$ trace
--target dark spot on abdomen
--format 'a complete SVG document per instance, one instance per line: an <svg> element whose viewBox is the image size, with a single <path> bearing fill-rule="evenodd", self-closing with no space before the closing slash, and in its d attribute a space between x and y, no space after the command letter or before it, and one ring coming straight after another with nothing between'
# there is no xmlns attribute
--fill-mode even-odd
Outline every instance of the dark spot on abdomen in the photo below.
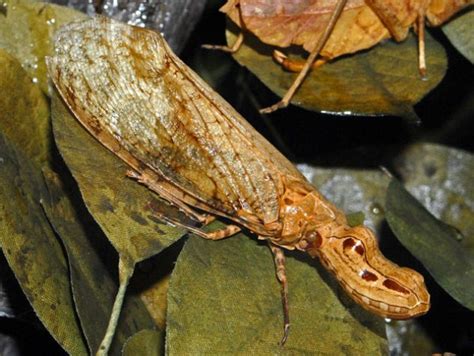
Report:
<svg viewBox="0 0 474 356"><path fill-rule="evenodd" d="M400 285L399 283L393 280L389 279L388 279L383 282L383 284L384 286L392 290L399 292L403 294L410 294L409 290L408 290Z"/></svg>
<svg viewBox="0 0 474 356"><path fill-rule="evenodd" d="M375 281L379 278L376 275L371 272L367 271L368 270L363 270L360 276L362 276L360 277L366 281Z"/></svg>
<svg viewBox="0 0 474 356"><path fill-rule="evenodd" d="M346 238L348 239L344 240L343 245L344 250L352 249L361 256L363 256L365 252L365 250L363 246L360 242L355 243L357 242L352 238Z"/></svg>

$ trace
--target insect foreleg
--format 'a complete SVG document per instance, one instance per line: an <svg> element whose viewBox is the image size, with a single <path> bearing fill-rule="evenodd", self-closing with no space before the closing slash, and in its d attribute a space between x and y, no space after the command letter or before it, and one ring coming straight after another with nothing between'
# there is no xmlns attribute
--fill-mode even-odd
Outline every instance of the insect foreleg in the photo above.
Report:
<svg viewBox="0 0 474 356"><path fill-rule="evenodd" d="M325 30L318 41L315 47L310 54L303 68L295 80L282 99L277 103L269 107L260 110L261 113L270 113L279 109L287 107L296 92L306 77L313 63L323 48L332 32L338 20L347 1L348 0L338 0L332 13Z"/></svg>
<svg viewBox="0 0 474 356"><path fill-rule="evenodd" d="M274 256L274 259L276 271L276 275L278 279L281 284L281 296L284 314L284 334L279 344L283 346L288 338L290 325L289 316L288 290L288 283L286 274L285 259L283 250L270 242L269 241L269 246Z"/></svg>

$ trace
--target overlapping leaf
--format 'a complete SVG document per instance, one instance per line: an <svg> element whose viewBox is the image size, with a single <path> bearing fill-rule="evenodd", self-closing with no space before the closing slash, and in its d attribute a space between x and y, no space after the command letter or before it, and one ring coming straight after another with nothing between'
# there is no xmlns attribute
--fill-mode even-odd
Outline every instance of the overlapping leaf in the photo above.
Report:
<svg viewBox="0 0 474 356"><path fill-rule="evenodd" d="M447 59L443 48L428 33L426 39L426 57L428 72L426 80L421 79L418 69L417 41L413 35L401 43L387 41L367 51L338 59L312 71L295 95L292 103L310 110L335 113L343 115L375 115L390 114L414 118L413 106L440 82L446 71ZM257 39L246 32L243 46L234 54L234 58L253 73L277 95L283 96L296 77L295 73L285 71L271 57L271 47L263 44ZM235 28L230 25L227 31L227 41L230 45L236 41ZM296 55L290 58L305 60Z"/></svg>
<svg viewBox="0 0 474 356"><path fill-rule="evenodd" d="M105 238L82 206L73 207L69 195L65 194L66 190L59 178L54 172L47 170L44 173L48 190L48 194L42 204L49 220L60 237L66 249L71 277L71 284L75 305L84 335L87 340L91 353L95 352L98 348L109 319L116 292L116 287L114 275L110 269L117 263L115 258L107 258L107 246L104 246ZM111 350L111 354L118 354L127 338L144 328L153 328L154 324L144 305L137 296L129 295L125 303Z"/></svg>
<svg viewBox="0 0 474 356"><path fill-rule="evenodd" d="M21 147L26 156L41 165L46 164L51 161L51 140L52 136L49 118L49 105L46 97L41 91L38 86L34 84L17 59L4 50L0 49L0 87L3 93L9 93L0 96L0 130L15 146Z"/></svg>
<svg viewBox="0 0 474 356"><path fill-rule="evenodd" d="M41 320L61 346L67 351L82 354L86 353L86 348L74 309L70 288L68 267L60 244L50 226L40 205L40 200L45 197L46 191L38 164L47 164L51 156L50 151L49 111L45 97L16 60L5 52L0 51L0 87L2 92L10 94L0 96L0 126L2 146L0 150L0 241L8 262L28 299Z"/></svg>
<svg viewBox="0 0 474 356"><path fill-rule="evenodd" d="M122 354L124 356L157 356L163 354L163 335L160 333L154 330L145 329L137 333L129 338L124 346Z"/></svg>
<svg viewBox="0 0 474 356"><path fill-rule="evenodd" d="M86 345L82 337L81 329L74 311L74 304L70 290L68 266L62 248L42 210L39 202L45 195L46 191L40 171L22 154L15 149L4 137L0 134L0 150L1 154L0 167L0 238L2 242L2 247L8 262L28 299L37 313L40 319L60 345L69 353L78 355L87 354Z"/></svg>
<svg viewBox="0 0 474 356"><path fill-rule="evenodd" d="M275 275L272 255L267 245L240 234L234 237L216 242L203 240L194 236L188 240L179 258L170 283L166 347L169 354L189 354L197 350L204 354L249 354L300 354L317 352L321 354L343 353L351 349L351 353L386 354L386 344L382 320L362 310L346 297L328 274L320 269L317 262L296 253L287 259L291 323L290 336L284 348L278 344L283 332L283 314L280 296L280 287Z"/></svg>
<svg viewBox="0 0 474 356"><path fill-rule="evenodd" d="M449 39L455 48L461 53L472 63L474 63L474 11L468 11L468 12L454 19L442 27L443 31Z"/></svg>
<svg viewBox="0 0 474 356"><path fill-rule="evenodd" d="M30 76L40 87L44 93L48 94L48 82L44 57L51 53L52 49L52 38L54 33L60 26L73 20L85 18L85 15L72 9L55 5L39 2L35 2L24 0L10 0L6 2L6 16L0 16L0 48L4 49L12 55L19 59L22 67L26 69Z"/></svg>
<svg viewBox="0 0 474 356"><path fill-rule="evenodd" d="M473 156L465 152L433 145L417 145L412 147L401 157L400 162L409 189L428 207L431 212L451 224L448 225L434 216L396 181L392 181L388 189L386 207L387 220L397 237L408 250L419 259L441 287L459 302L472 310L474 309L474 238L474 213L473 209L474 189L472 185L474 168Z"/></svg>
<svg viewBox="0 0 474 356"><path fill-rule="evenodd" d="M399 156L395 162L396 169L401 175L402 180L407 190L418 200L437 218L459 230L464 237L460 242L462 246L469 250L474 251L474 187L474 157L470 152L435 144L419 143L407 147Z"/></svg>
<svg viewBox="0 0 474 356"><path fill-rule="evenodd" d="M454 298L469 309L474 310L474 255L456 241L458 234L454 228L438 220L433 216L414 198L408 193L398 181L394 180L390 184L387 196L387 219L392 229L402 244L416 256L430 272L438 283Z"/></svg>

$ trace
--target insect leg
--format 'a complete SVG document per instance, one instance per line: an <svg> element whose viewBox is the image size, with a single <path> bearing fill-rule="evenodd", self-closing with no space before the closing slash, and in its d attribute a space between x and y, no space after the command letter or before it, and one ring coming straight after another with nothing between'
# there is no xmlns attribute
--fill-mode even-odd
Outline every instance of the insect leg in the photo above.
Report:
<svg viewBox="0 0 474 356"><path fill-rule="evenodd" d="M285 54L278 50L273 50L273 56L274 60L278 63L285 69L292 72L301 72L304 67L305 63L304 61L296 60L288 58ZM311 64L311 69L317 68L328 62L328 60L324 59L318 59Z"/></svg>
<svg viewBox="0 0 474 356"><path fill-rule="evenodd" d="M285 262L285 258L283 250L270 242L269 241L269 246L274 256L275 265L277 278L281 284L281 296L284 314L284 333L279 345L283 346L288 338L290 325L289 316L288 290L288 284L287 280Z"/></svg>
<svg viewBox="0 0 474 356"><path fill-rule="evenodd" d="M153 215L159 219L164 221L172 225L181 227L203 238L211 240L218 240L226 238L231 236L241 231L241 228L238 226L230 224L225 226L224 228L209 232L207 232L199 228L185 223L177 219L168 216L154 210Z"/></svg>
<svg viewBox="0 0 474 356"><path fill-rule="evenodd" d="M230 53L234 53L238 51L240 48L243 42L244 38L243 32L240 32L236 40L232 46L230 48L229 46L215 45L206 44L202 45L202 48L214 50L219 50Z"/></svg>
<svg viewBox="0 0 474 356"><path fill-rule="evenodd" d="M212 215L199 213L193 209L183 201L176 197L166 189L157 181L149 178L146 174L143 174L130 170L126 173L128 177L135 179L146 186L151 190L157 193L161 197L180 209L183 212L192 219L204 224L208 224L216 218Z"/></svg>
<svg viewBox="0 0 474 356"><path fill-rule="evenodd" d="M327 41L333 30L347 1L348 0L338 0L334 9L324 32L319 39L315 47L312 51L307 59L305 64L303 68L295 80L282 99L277 103L269 107L260 110L261 113L270 113L277 110L281 108L287 107L292 98L297 90L300 86L306 77L313 63Z"/></svg>
<svg viewBox="0 0 474 356"><path fill-rule="evenodd" d="M230 224L223 228L215 231L210 232L206 232L202 231L202 235L198 235L206 239L215 240L219 240L224 238L229 237L241 231L241 228L235 225Z"/></svg>
<svg viewBox="0 0 474 356"><path fill-rule="evenodd" d="M425 77L426 73L426 69L425 46L425 15L424 10L420 10L417 20L418 41L419 61L419 70L421 77Z"/></svg>

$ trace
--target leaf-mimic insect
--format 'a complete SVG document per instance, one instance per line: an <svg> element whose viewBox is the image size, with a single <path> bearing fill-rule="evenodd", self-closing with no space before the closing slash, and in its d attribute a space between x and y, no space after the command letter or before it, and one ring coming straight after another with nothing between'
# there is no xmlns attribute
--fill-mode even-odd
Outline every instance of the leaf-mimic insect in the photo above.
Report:
<svg viewBox="0 0 474 356"><path fill-rule="evenodd" d="M129 175L200 222L206 223L217 217L224 217L233 222L221 230L208 233L190 225L186 228L204 238L216 240L231 236L244 227L268 242L275 256L278 277L282 285L285 314L285 339L288 334L289 321L288 316L287 285L282 248L300 250L320 259L323 265L333 273L345 291L364 308L387 318L404 319L418 316L428 311L430 298L421 275L410 269L400 267L386 259L379 250L373 233L365 226L349 227L344 214L322 196L289 161L257 132L228 104L174 54L160 35L153 31L126 25L104 18L97 18L88 21L73 23L61 29L57 35L54 56L48 59L49 73L60 94L80 123L100 142L130 166ZM179 221L172 221L164 215L160 218L182 225Z"/></svg>

